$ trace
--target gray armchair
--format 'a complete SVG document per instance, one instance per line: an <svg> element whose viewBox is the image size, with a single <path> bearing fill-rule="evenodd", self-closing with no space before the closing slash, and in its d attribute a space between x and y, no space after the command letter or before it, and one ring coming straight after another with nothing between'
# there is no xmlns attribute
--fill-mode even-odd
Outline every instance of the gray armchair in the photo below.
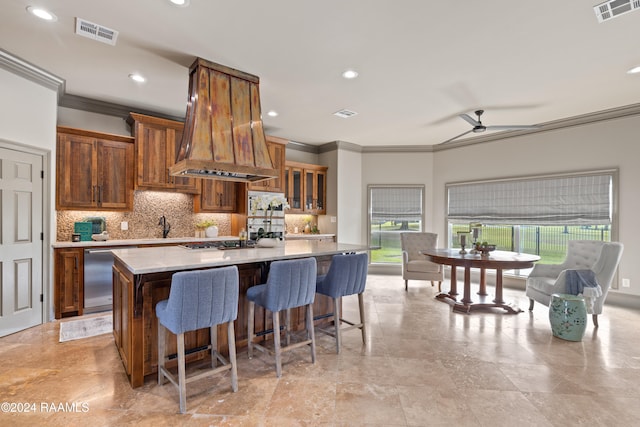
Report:
<svg viewBox="0 0 640 427"><path fill-rule="evenodd" d="M591 270L595 275L595 279L600 288L592 291L591 295L584 294L587 304L588 313L592 314L594 326L598 326L597 315L602 313L603 305L619 264L623 250L623 244L616 242L608 242L584 240L576 240L568 242L567 254L564 262L558 265L536 264L528 277L526 287L526 294L530 301L529 311L533 309L535 301L548 306L550 302L552 293L570 293L567 272L569 270Z"/></svg>
<svg viewBox="0 0 640 427"><path fill-rule="evenodd" d="M401 238L402 256L402 275L405 282L405 290L408 290L408 280L430 280L433 287L434 281L438 280L438 291L441 292L441 284L444 279L444 271L443 266L429 261L426 256L420 254L419 250L432 249L437 248L438 236L436 233L422 232L404 232L400 234Z"/></svg>

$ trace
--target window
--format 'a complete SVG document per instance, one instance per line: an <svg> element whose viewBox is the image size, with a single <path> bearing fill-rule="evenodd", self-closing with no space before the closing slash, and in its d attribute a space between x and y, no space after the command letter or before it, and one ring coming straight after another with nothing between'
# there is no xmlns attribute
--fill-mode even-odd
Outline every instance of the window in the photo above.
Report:
<svg viewBox="0 0 640 427"><path fill-rule="evenodd" d="M422 231L423 225L424 185L369 185L368 190L368 211L369 245L380 248L371 251L371 263L402 264L402 255L400 237L400 232L407 231Z"/></svg>
<svg viewBox="0 0 640 427"><path fill-rule="evenodd" d="M450 248L458 246L457 232L468 230L470 222L483 224L479 240L498 245L499 250L513 251L540 255L543 263L561 263L564 259L568 241L581 239L610 241L615 227L617 169L576 173L450 184L446 186L447 202L448 240Z"/></svg>

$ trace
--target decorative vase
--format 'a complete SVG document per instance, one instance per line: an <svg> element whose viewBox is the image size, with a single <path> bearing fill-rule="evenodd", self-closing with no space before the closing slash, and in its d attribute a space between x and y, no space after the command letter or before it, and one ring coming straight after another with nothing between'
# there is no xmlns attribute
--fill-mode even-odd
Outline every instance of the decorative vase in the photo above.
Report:
<svg viewBox="0 0 640 427"><path fill-rule="evenodd" d="M570 341L581 341L584 335L586 328L586 305L582 296L566 294L553 294L551 300L549 307L549 319L551 324L552 332L555 337Z"/></svg>
<svg viewBox="0 0 640 427"><path fill-rule="evenodd" d="M217 237L218 235L218 227L216 226L210 226L205 229L205 236L210 238L213 237Z"/></svg>
<svg viewBox="0 0 640 427"><path fill-rule="evenodd" d="M279 242L279 239L275 238L271 238L263 237L264 238L259 238L256 243L256 246L261 247L268 248L272 248L278 246Z"/></svg>

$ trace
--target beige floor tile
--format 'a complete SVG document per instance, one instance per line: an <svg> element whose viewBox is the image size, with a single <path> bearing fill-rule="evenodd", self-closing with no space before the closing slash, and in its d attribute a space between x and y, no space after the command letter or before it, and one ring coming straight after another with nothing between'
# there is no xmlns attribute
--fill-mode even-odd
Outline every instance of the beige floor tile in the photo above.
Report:
<svg viewBox="0 0 640 427"><path fill-rule="evenodd" d="M0 413L0 425L93 426L354 426L557 426L578 425L601 426L636 426L640 417L640 328L633 327L640 322L640 311L606 305L597 330L590 322L582 342L569 342L551 336L546 307L536 304L534 310L513 315L497 310L467 314L452 313L450 305L433 299L438 291L427 282L410 281L408 291L404 291L404 281L398 276L369 275L365 297L365 305L368 333L364 344L359 331L344 332L342 352L336 355L334 338L317 333L317 362L312 364L308 349L297 349L284 355L283 376L276 379L274 357L258 353L250 361L244 348L238 351L239 392L232 393L228 373L187 385L187 414L178 414L178 393L170 383L158 387L155 376L148 377L141 388L130 388L111 334L59 344L59 322L51 322L0 339L0 402L35 405L35 411ZM506 299L525 309L529 306L522 290L505 289ZM359 318L356 298L344 299L344 318ZM194 363L189 369L202 368ZM66 410L54 410L61 404Z"/></svg>

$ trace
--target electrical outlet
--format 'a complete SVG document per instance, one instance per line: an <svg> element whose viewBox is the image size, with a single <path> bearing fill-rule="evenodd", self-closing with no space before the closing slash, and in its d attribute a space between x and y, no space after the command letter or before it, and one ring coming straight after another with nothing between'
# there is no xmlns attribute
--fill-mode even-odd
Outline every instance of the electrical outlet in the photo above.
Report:
<svg viewBox="0 0 640 427"><path fill-rule="evenodd" d="M630 279L626 278L623 278L622 281L622 287L627 288L631 287L630 286Z"/></svg>
<svg viewBox="0 0 640 427"><path fill-rule="evenodd" d="M336 223L337 221L337 220L336 216L331 216L330 218L330 222L332 223Z"/></svg>
<svg viewBox="0 0 640 427"><path fill-rule="evenodd" d="M121 223L121 230L124 231L128 230L128 222L124 221L122 222Z"/></svg>

